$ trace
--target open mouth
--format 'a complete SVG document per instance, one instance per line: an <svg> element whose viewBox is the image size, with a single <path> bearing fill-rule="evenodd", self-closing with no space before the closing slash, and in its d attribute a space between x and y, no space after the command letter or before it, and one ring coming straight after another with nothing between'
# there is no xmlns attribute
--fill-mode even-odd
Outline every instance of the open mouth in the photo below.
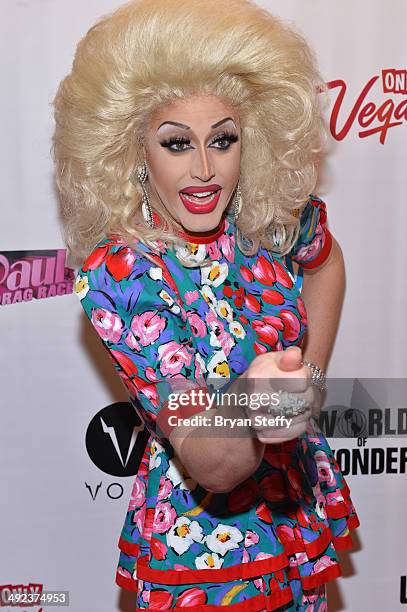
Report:
<svg viewBox="0 0 407 612"><path fill-rule="evenodd" d="M180 199L187 210L192 213L204 214L212 212L216 208L222 191L222 187L218 187L214 189L201 190L195 191L189 188L188 192L182 191L179 192Z"/></svg>
<svg viewBox="0 0 407 612"><path fill-rule="evenodd" d="M214 198L216 194L221 190L217 189L218 190L195 193L190 193L180 192L184 198L188 201L192 203L199 204L205 204L211 202Z"/></svg>

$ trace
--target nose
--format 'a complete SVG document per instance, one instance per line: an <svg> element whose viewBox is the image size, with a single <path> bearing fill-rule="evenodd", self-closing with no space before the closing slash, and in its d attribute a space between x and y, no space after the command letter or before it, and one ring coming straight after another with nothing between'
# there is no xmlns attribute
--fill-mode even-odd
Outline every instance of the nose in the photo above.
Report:
<svg viewBox="0 0 407 612"><path fill-rule="evenodd" d="M197 178L205 182L213 178L215 174L211 157L209 152L205 146L201 146L194 151L194 153L191 165L191 178Z"/></svg>

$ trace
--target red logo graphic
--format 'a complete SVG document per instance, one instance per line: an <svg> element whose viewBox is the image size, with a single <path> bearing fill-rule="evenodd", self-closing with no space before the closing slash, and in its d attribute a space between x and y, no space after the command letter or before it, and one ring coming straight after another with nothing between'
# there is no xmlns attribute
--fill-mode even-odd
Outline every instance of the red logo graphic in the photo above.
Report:
<svg viewBox="0 0 407 612"><path fill-rule="evenodd" d="M43 612L43 608L38 608L38 604L34 603L35 599L41 596L43 592L43 584L39 583L31 583L27 584L14 584L0 585L0 607L6 606L19 608L26 607L35 607L39 609L35 612Z"/></svg>
<svg viewBox="0 0 407 612"><path fill-rule="evenodd" d="M6 251L0 252L0 305L12 304L23 301L29 301L34 298L39 299L73 293L74 270L65 266L66 250L61 248L56 250L34 251Z"/></svg>
<svg viewBox="0 0 407 612"><path fill-rule="evenodd" d="M407 121L407 97L400 101L392 97L383 101L380 105L371 100L373 87L380 79L379 75L371 77L357 98L349 115L342 127L338 126L338 118L347 90L347 86L344 80L332 80L327 84L330 90L338 89L338 94L331 114L330 125L330 130L334 138L339 141L345 139L356 120L361 129L358 134L361 139L380 133L380 143L384 144L389 129L400 125ZM382 69L381 80L383 93L388 94L398 95L407 93L407 70Z"/></svg>

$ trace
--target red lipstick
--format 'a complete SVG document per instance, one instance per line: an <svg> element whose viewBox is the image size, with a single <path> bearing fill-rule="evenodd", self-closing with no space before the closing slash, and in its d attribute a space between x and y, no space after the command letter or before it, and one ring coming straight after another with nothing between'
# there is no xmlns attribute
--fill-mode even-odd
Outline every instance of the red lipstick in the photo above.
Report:
<svg viewBox="0 0 407 612"><path fill-rule="evenodd" d="M179 192L180 198L183 204L188 211L192 213L204 214L213 211L217 204L222 190L221 185L215 184L211 184L206 186L189 186Z"/></svg>

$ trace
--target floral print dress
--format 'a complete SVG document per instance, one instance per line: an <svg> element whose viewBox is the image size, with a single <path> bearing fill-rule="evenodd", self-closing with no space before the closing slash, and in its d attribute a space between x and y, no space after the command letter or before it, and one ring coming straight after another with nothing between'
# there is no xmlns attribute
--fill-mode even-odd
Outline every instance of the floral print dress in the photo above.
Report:
<svg viewBox="0 0 407 612"><path fill-rule="evenodd" d="M253 257L244 255L236 242L236 225L226 216L217 232L173 250L159 241L160 256L152 255L156 265L112 234L99 242L78 272L74 288L86 313L112 360L133 404L150 434L134 485L119 543L120 555L116 578L117 585L137 592L137 609L212 611L228 606L237 612L284 610L326 611L325 583L341 575L337 550L352 548L350 530L360 525L346 483L328 443L314 421L305 435L279 444L268 444L261 464L251 476L228 493L216 493L206 490L188 474L160 426L160 414L164 407L159 385L160 380L218 380L221 384L242 374L257 354L302 344L307 327L307 312L292 270L292 260L304 268L314 268L322 264L330 253L332 238L328 228L325 202L311 195L300 217L300 235L289 256L282 257L261 247ZM210 258L210 265L202 268L185 267L179 256L196 261ZM138 242L138 247L151 255L149 247Z"/></svg>

